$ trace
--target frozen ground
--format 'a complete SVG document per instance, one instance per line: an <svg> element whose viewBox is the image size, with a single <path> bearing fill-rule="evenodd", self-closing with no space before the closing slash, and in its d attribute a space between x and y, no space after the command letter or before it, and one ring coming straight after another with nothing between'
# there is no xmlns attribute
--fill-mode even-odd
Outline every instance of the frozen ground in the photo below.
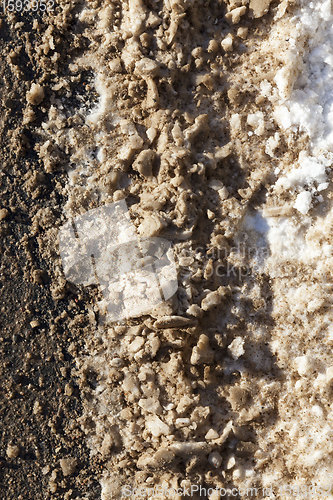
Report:
<svg viewBox="0 0 333 500"><path fill-rule="evenodd" d="M61 375L42 375L55 390L49 399L39 376L19 396L31 404L31 418L22 415L14 397L15 414L23 432L17 437L8 421L2 444L6 471L2 481L9 498L120 498L124 487L133 492L135 487L176 489L199 485L208 489L234 488L241 497L246 488L257 488L257 497L289 499L292 486L300 498L332 498L332 317L332 208L331 195L332 133L332 7L329 1L319 3L258 0L204 1L113 1L107 4L99 2L64 4L37 22L28 17L19 25L20 16L10 13L4 21L3 55L9 43L7 86L15 88L3 111L3 130L11 133L12 157L4 152L6 186L13 177L18 184L4 192L2 220L6 249L17 246L29 260L17 266L15 282L22 281L16 315L4 314L5 332L26 328L34 343L23 340L20 357L11 362L8 346L4 350L4 368L20 384L34 372L34 350ZM113 233L107 231L108 217L95 229L92 216L101 207L126 201L129 216L118 233L171 241L178 272L178 291L172 298L142 315L133 314L136 290L127 280L117 282L117 290L106 283L96 287L101 275L114 267L100 252ZM115 305L124 292L132 294L126 321L102 323L101 297L114 298ZM28 462L23 452L32 434L41 442L29 466L42 485L42 492L32 484L22 487ZM65 240L74 244L62 246L60 228L70 220ZM16 122L13 101L18 93L21 106ZM7 284L5 305L16 302ZM124 266L128 249L125 245L121 259ZM41 290L48 299L39 307ZM48 338L54 354L46 355ZM218 500L217 491L204 496ZM59 409L53 408L60 394ZM12 337L15 350L19 339Z"/></svg>

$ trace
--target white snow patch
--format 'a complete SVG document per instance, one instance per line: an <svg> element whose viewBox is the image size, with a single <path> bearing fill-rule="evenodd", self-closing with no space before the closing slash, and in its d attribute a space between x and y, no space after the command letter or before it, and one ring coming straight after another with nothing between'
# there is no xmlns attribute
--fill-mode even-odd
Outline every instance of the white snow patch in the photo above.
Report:
<svg viewBox="0 0 333 500"><path fill-rule="evenodd" d="M301 213L304 215L308 213L311 207L312 201L312 196L310 192L306 191L302 191L297 197L295 202L293 206L295 208Z"/></svg>
<svg viewBox="0 0 333 500"><path fill-rule="evenodd" d="M318 185L317 191L327 189L327 169L332 166L333 160L333 13L331 0L325 0L321 2L310 2L306 0L301 0L301 5L290 24L294 27L291 31L292 41L285 66L278 70L274 79L278 90L279 100L275 108L274 117L281 129L299 131L308 135L310 142L310 156L304 151L299 158L299 166L295 165L292 170L277 181L277 186L288 190L292 188L299 192L306 187L307 193L297 196L294 207L306 214L311 207L310 192L315 191L314 182ZM295 81L295 70L299 75Z"/></svg>

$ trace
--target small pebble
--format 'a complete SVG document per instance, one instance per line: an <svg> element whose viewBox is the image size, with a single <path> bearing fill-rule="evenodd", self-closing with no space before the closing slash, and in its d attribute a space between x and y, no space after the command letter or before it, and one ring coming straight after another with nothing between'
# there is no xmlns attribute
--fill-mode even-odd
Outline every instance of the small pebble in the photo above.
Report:
<svg viewBox="0 0 333 500"><path fill-rule="evenodd" d="M0 221L1 221L7 218L7 217L9 213L7 209L3 208L1 209L0 210Z"/></svg>
<svg viewBox="0 0 333 500"><path fill-rule="evenodd" d="M28 103L30 104L37 105L41 103L43 101L44 97L44 90L42 86L38 84L33 83L29 91L27 92L26 97Z"/></svg>
<svg viewBox="0 0 333 500"><path fill-rule="evenodd" d="M73 474L76 468L77 462L78 461L74 458L70 457L66 458L64 458L59 461L62 471L64 476L68 476Z"/></svg>
<svg viewBox="0 0 333 500"><path fill-rule="evenodd" d="M216 468L220 467L222 462L222 458L220 454L216 451L215 451L211 453L210 454L208 458L209 463L215 467Z"/></svg>
<svg viewBox="0 0 333 500"><path fill-rule="evenodd" d="M17 458L20 452L20 450L19 446L15 445L8 444L6 452L9 459L10 458Z"/></svg>

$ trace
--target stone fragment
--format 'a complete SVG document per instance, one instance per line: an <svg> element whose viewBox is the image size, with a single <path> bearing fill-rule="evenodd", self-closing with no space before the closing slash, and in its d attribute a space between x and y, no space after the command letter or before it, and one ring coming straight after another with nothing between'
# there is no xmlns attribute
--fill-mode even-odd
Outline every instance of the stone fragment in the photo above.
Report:
<svg viewBox="0 0 333 500"><path fill-rule="evenodd" d="M228 34L227 37L222 40L221 45L224 51L227 52L231 51L233 47L233 38L231 34Z"/></svg>
<svg viewBox="0 0 333 500"><path fill-rule="evenodd" d="M149 177L152 176L153 163L156 157L156 153L152 150L149 149L141 151L135 160L132 166L134 170L138 171L141 175L145 177Z"/></svg>
<svg viewBox="0 0 333 500"><path fill-rule="evenodd" d="M209 53L213 53L218 51L219 46L218 42L214 39L211 39L208 45L208 49L207 49Z"/></svg>
<svg viewBox="0 0 333 500"><path fill-rule="evenodd" d="M160 318L154 323L154 327L159 329L170 328L184 328L195 325L197 321L193 318L188 318L180 316L166 316L161 318Z"/></svg>
<svg viewBox="0 0 333 500"><path fill-rule="evenodd" d="M27 92L26 97L28 103L33 105L37 105L41 103L43 101L45 93L43 88L41 85L33 83L31 86L30 90Z"/></svg>
<svg viewBox="0 0 333 500"><path fill-rule="evenodd" d="M68 476L72 475L75 471L77 465L77 461L76 459L72 457L67 457L69 458L64 458L59 461L62 471L64 476Z"/></svg>
<svg viewBox="0 0 333 500"><path fill-rule="evenodd" d="M209 444L205 442L195 441L191 441L189 442L175 442L170 445L169 449L173 451L176 455L185 456L190 456L201 453L206 452L209 450L210 446Z"/></svg>
<svg viewBox="0 0 333 500"><path fill-rule="evenodd" d="M130 351L133 355L134 354L140 350L144 344L145 343L145 339L142 337L139 336L135 338L128 347L129 353Z"/></svg>
<svg viewBox="0 0 333 500"><path fill-rule="evenodd" d="M145 411L156 414L160 414L162 412L162 408L159 402L156 398L150 397L145 399L144 398L139 400L138 405Z"/></svg>
<svg viewBox="0 0 333 500"><path fill-rule="evenodd" d="M205 438L207 440L217 439L219 436L219 435L216 430L212 429L208 429L210 430L206 433Z"/></svg>
<svg viewBox="0 0 333 500"><path fill-rule="evenodd" d="M193 348L191 358L191 364L195 365L204 364L208 364L212 362L214 358L214 352L211 348L209 343L209 339L206 335L202 334L199 338L197 345Z"/></svg>
<svg viewBox="0 0 333 500"><path fill-rule="evenodd" d="M250 11L254 18L259 18L261 17L268 12L270 5L270 4L272 0L250 0L250 4L249 5Z"/></svg>
<svg viewBox="0 0 333 500"><path fill-rule="evenodd" d="M159 437L162 435L167 435L171 434L170 427L166 424L156 415L153 416L149 417L146 420L146 429L155 437Z"/></svg>
<svg viewBox="0 0 333 500"><path fill-rule="evenodd" d="M245 14L247 9L246 6L241 6L234 9L225 15L226 20L231 24L238 24L240 20L241 17Z"/></svg>
<svg viewBox="0 0 333 500"><path fill-rule="evenodd" d="M12 459L13 458L17 458L20 452L20 449L18 445L16 445L8 444L6 451L7 456Z"/></svg>
<svg viewBox="0 0 333 500"><path fill-rule="evenodd" d="M0 221L1 221L7 218L7 217L9 213L7 209L3 208L1 209L0 210Z"/></svg>
<svg viewBox="0 0 333 500"><path fill-rule="evenodd" d="M248 28L246 27L239 27L237 31L237 36L241 38L242 39L246 39L248 34Z"/></svg>
<svg viewBox="0 0 333 500"><path fill-rule="evenodd" d="M151 214L153 215L146 215L141 223L138 228L139 233L143 237L151 237L159 235L165 226L165 224L163 220L157 215L155 214Z"/></svg>
<svg viewBox="0 0 333 500"><path fill-rule="evenodd" d="M208 459L209 463L215 467L216 468L220 467L222 463L222 459L221 455L217 451L214 451L209 455Z"/></svg>
<svg viewBox="0 0 333 500"><path fill-rule="evenodd" d="M216 290L208 293L201 303L201 308L205 311L207 311L212 308L218 305L222 302L224 298L226 293L224 287L220 287Z"/></svg>
<svg viewBox="0 0 333 500"><path fill-rule="evenodd" d="M159 65L153 60L148 58L143 58L137 62L135 68L135 72L139 75L144 77L144 78L148 76L151 77L155 77L158 73L159 69Z"/></svg>

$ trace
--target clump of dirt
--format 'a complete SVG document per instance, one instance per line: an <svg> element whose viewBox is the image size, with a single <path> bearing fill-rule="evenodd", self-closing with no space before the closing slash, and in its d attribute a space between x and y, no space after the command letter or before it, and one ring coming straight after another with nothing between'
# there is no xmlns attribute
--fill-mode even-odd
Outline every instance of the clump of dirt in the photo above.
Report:
<svg viewBox="0 0 333 500"><path fill-rule="evenodd" d="M1 75L10 95L3 94L2 129L9 138L10 149L2 133L4 203L0 214L4 251L3 274L10 272L17 287L5 286L3 376L13 381L7 429L2 441L4 464L11 472L1 480L11 495L39 498L120 498L123 487L188 488L191 484L209 488L273 488L277 498L284 498L281 485L315 481L314 463L305 460L304 437L316 419L328 412L331 376L319 359L329 355L324 330L330 319L326 295L330 285L321 278L330 273L329 261L291 255L288 248L276 246L286 226L290 245L316 246L315 239L320 234L319 250L330 243L329 194L310 219L303 220L293 204L294 192L277 188L277 172L285 172L309 146L306 135L280 129L274 113L279 102L275 78L277 72L288 60L293 2L261 0L168 1L114 0L110 2L64 3L52 12L23 18L13 12L3 22L2 56L9 64ZM99 323L98 287L75 286L66 280L59 253L58 231L67 220L121 199L126 201L133 225L142 238L159 236L171 241L178 270L178 291L173 297L143 316L107 326ZM314 417L304 417L301 431L296 432L297 414L313 406ZM312 447L322 472L327 466L314 441ZM291 91L296 75L290 70L285 89ZM301 453L304 470L295 469L294 458ZM23 487L24 475L33 470L33 482ZM314 390L324 381L318 406ZM13 418L19 425L20 437L9 421ZM321 349L315 347L319 335L322 340ZM43 493L35 486L43 480ZM307 382L317 374L314 386Z"/></svg>

